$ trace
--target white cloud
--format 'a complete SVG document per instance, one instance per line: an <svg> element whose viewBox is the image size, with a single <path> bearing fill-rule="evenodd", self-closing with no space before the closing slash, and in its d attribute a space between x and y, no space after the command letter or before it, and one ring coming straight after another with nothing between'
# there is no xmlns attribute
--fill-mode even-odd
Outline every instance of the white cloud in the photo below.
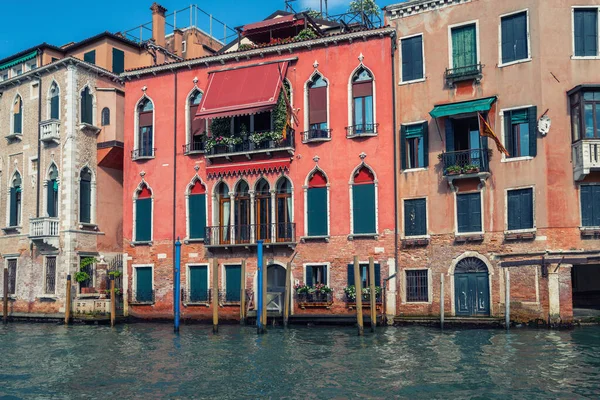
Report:
<svg viewBox="0 0 600 400"><path fill-rule="evenodd" d="M323 1L323 9L325 9L325 0L300 0L301 9L312 8L310 9L319 10L320 8L321 1ZM339 7L344 6L344 9L349 7L350 0L328 0L328 6L329 10L331 10Z"/></svg>

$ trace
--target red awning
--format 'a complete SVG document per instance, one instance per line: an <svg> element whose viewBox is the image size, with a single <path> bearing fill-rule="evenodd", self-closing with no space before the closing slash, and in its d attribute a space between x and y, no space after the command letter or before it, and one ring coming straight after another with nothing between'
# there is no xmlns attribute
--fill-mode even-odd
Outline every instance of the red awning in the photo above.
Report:
<svg viewBox="0 0 600 400"><path fill-rule="evenodd" d="M294 15L287 15L289 16L284 16L254 23L245 25L243 26L242 31L245 32L250 30L254 30L273 26L294 21L295 19Z"/></svg>
<svg viewBox="0 0 600 400"><path fill-rule="evenodd" d="M282 85L282 81L286 74L288 61L261 64L214 72L210 73L207 86L196 114L196 118L218 118L242 115L248 115L271 110L276 105Z"/></svg>
<svg viewBox="0 0 600 400"><path fill-rule="evenodd" d="M240 163L206 167L207 176L211 178L232 177L242 175L262 174L271 173L280 173L289 171L290 161L289 159L285 160L279 160L257 161L246 163Z"/></svg>

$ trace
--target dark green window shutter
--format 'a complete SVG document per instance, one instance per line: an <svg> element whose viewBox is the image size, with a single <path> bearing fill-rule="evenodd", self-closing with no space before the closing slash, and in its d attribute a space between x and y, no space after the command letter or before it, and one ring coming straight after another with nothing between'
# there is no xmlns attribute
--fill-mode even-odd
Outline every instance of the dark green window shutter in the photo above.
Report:
<svg viewBox="0 0 600 400"><path fill-rule="evenodd" d="M469 219L469 198L465 195L456 195L457 205L457 217L458 233L470 232Z"/></svg>
<svg viewBox="0 0 600 400"><path fill-rule="evenodd" d="M521 206L521 229L532 229L534 226L534 220L533 209L534 211L533 202L533 189L523 189L520 194Z"/></svg>
<svg viewBox="0 0 600 400"><path fill-rule="evenodd" d="M508 203L507 207L508 219L508 230L514 230L519 229L520 223L521 210L520 207L521 205L519 193L516 191L509 191L507 195L507 199Z"/></svg>
<svg viewBox="0 0 600 400"><path fill-rule="evenodd" d="M502 61L504 63L514 61L514 19L510 16L501 19L501 39Z"/></svg>
<svg viewBox="0 0 600 400"><path fill-rule="evenodd" d="M527 26L527 12L523 12L513 16L513 21L515 48L515 60L520 60L528 58L528 49Z"/></svg>
<svg viewBox="0 0 600 400"><path fill-rule="evenodd" d="M308 236L325 236L328 234L327 223L327 187L319 187L317 188L309 188L307 191L307 205L308 227Z"/></svg>
<svg viewBox="0 0 600 400"><path fill-rule="evenodd" d="M474 193L469 195L470 197L470 226L472 232L478 232L482 231L481 218L481 198L480 193Z"/></svg>
<svg viewBox="0 0 600 400"><path fill-rule="evenodd" d="M424 121L422 131L423 129L423 142L424 158L424 162L423 167L428 167L429 161L429 140L428 127L428 123Z"/></svg>
<svg viewBox="0 0 600 400"><path fill-rule="evenodd" d="M591 186L592 190L592 194L590 204L592 204L592 226L600 227L600 186Z"/></svg>
<svg viewBox="0 0 600 400"><path fill-rule="evenodd" d="M410 200L404 200L405 236L419 236L427 234L426 221L426 199L414 199Z"/></svg>
<svg viewBox="0 0 600 400"><path fill-rule="evenodd" d="M407 168L406 144L406 135L407 127L403 124L401 127L400 149L401 165L401 169L404 170Z"/></svg>
<svg viewBox="0 0 600 400"><path fill-rule="evenodd" d="M151 241L151 232L152 228L151 224L152 212L152 198L146 198L142 199L136 199L136 234L135 241L140 242Z"/></svg>
<svg viewBox="0 0 600 400"><path fill-rule="evenodd" d="M412 80L413 72L412 48L412 44L410 43L409 39L405 39L401 41L402 61L402 81L408 81Z"/></svg>
<svg viewBox="0 0 600 400"><path fill-rule="evenodd" d="M598 46L598 40L597 23L598 11L595 7L588 9L576 9L574 12L574 24L575 56L596 56L598 52L597 48Z"/></svg>
<svg viewBox="0 0 600 400"><path fill-rule="evenodd" d="M13 114L14 121L13 128L13 133L22 133L22 105L18 113Z"/></svg>
<svg viewBox="0 0 600 400"><path fill-rule="evenodd" d="M533 106L528 109L529 127L529 156L534 157L537 155L537 134L538 130L537 119L537 107Z"/></svg>
<svg viewBox="0 0 600 400"><path fill-rule="evenodd" d="M457 203L457 218L458 232L461 233L478 232L482 231L481 220L481 200L480 193L471 193L467 194L456 195Z"/></svg>
<svg viewBox="0 0 600 400"><path fill-rule="evenodd" d="M199 239L204 238L206 229L206 194L193 194L189 196L188 202L189 214L189 221L190 239Z"/></svg>
<svg viewBox="0 0 600 400"><path fill-rule="evenodd" d="M80 222L87 223L91 223L91 182L86 180L80 180Z"/></svg>
<svg viewBox="0 0 600 400"><path fill-rule="evenodd" d="M120 49L113 48L112 51L112 71L117 74L124 72L124 61L125 56L123 51L119 50Z"/></svg>
<svg viewBox="0 0 600 400"><path fill-rule="evenodd" d="M148 302L152 301L152 271L151 267L136 267L136 296L135 300L139 302Z"/></svg>
<svg viewBox="0 0 600 400"><path fill-rule="evenodd" d="M513 138L512 117L512 111L504 111L504 126L505 132L504 137L505 147L508 152L510 157L514 157L514 142Z"/></svg>
<svg viewBox="0 0 600 400"><path fill-rule="evenodd" d="M353 286L354 284L355 286L354 264L348 264L347 275L347 280L348 286Z"/></svg>
<svg viewBox="0 0 600 400"><path fill-rule="evenodd" d="M587 227L593 226L593 204L594 200L593 195L593 186L589 185L581 185L580 188L581 215L582 226Z"/></svg>
<svg viewBox="0 0 600 400"><path fill-rule="evenodd" d="M451 33L452 39L453 68L457 68L471 66L477 64L477 54L476 31L476 24L453 28Z"/></svg>
<svg viewBox="0 0 600 400"><path fill-rule="evenodd" d="M190 266L189 271L190 277L189 288L190 302L204 302L209 300L208 293L208 272L206 266Z"/></svg>
<svg viewBox="0 0 600 400"><path fill-rule="evenodd" d="M306 271L305 273L306 277L305 281L305 285L309 286L313 286L313 267L311 266L306 266Z"/></svg>
<svg viewBox="0 0 600 400"><path fill-rule="evenodd" d="M96 57L96 53L95 50L92 50L92 51L85 53L84 54L84 61L93 64L95 64Z"/></svg>
<svg viewBox="0 0 600 400"><path fill-rule="evenodd" d="M374 184L360 184L358 185L353 185L353 220L354 234L371 233L376 233L375 214L375 191Z"/></svg>
<svg viewBox="0 0 600 400"><path fill-rule="evenodd" d="M512 190L507 193L508 209L508 230L530 229L533 228L533 190L530 188L526 189Z"/></svg>
<svg viewBox="0 0 600 400"><path fill-rule="evenodd" d="M53 119L59 119L59 96L57 95L51 97L51 103L50 118Z"/></svg>
<svg viewBox="0 0 600 400"><path fill-rule="evenodd" d="M381 287L381 275L380 264L376 263L374 264L375 280L375 285Z"/></svg>
<svg viewBox="0 0 600 400"><path fill-rule="evenodd" d="M446 148L446 152L453 152L454 150L454 133L453 124L451 119L447 117L445 120L445 128Z"/></svg>
<svg viewBox="0 0 600 400"><path fill-rule="evenodd" d="M226 279L226 300L235 302L240 301L241 281L241 266L237 265L231 265L225 267Z"/></svg>
<svg viewBox="0 0 600 400"><path fill-rule="evenodd" d="M17 188L11 187L10 190L10 226L17 226L18 221L18 217L17 212L18 214L17 201Z"/></svg>
<svg viewBox="0 0 600 400"><path fill-rule="evenodd" d="M57 184L56 180L51 180L47 182L47 189L46 187L47 195L47 212L49 217L57 217L57 211L54 205L55 205L55 197L57 196L57 192L55 189L55 185L57 188Z"/></svg>
<svg viewBox="0 0 600 400"><path fill-rule="evenodd" d="M423 65L422 42L422 36L416 36L414 37L401 40L402 54L402 81L405 82L424 78L423 77Z"/></svg>

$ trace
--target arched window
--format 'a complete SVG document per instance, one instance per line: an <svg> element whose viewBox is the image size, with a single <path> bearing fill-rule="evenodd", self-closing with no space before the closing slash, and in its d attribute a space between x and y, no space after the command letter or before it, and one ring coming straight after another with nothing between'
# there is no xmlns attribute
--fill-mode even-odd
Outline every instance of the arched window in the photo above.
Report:
<svg viewBox="0 0 600 400"><path fill-rule="evenodd" d="M276 188L276 214L277 226L276 230L278 242L291 242L293 238L293 233L294 229L292 222L293 209L292 208L292 187L290 181L285 177L281 177L277 183Z"/></svg>
<svg viewBox="0 0 600 400"><path fill-rule="evenodd" d="M374 175L370 169L365 166L363 166L354 173L352 188L352 200L353 234L372 234L376 233L376 218L375 195L375 188Z"/></svg>
<svg viewBox="0 0 600 400"><path fill-rule="evenodd" d="M316 137L328 137L328 119L327 82L321 75L316 73L308 84L308 113L309 131L312 131Z"/></svg>
<svg viewBox="0 0 600 400"><path fill-rule="evenodd" d="M17 95L13 104L12 114L13 120L13 127L12 134L22 134L23 109L23 102L21 96Z"/></svg>
<svg viewBox="0 0 600 400"><path fill-rule="evenodd" d="M189 190L188 202L189 224L189 239L202 239L205 237L206 225L206 191L204 185L198 180L196 180Z"/></svg>
<svg viewBox="0 0 600 400"><path fill-rule="evenodd" d="M60 117L60 91L56 82L53 82L50 88L49 96L50 98L50 119L58 120Z"/></svg>
<svg viewBox="0 0 600 400"><path fill-rule="evenodd" d="M351 134L372 133L375 132L373 105L373 80L372 76L368 70L362 67L352 76L352 86L353 128L352 132L347 132Z"/></svg>
<svg viewBox="0 0 600 400"><path fill-rule="evenodd" d="M80 191L79 195L80 199L80 214L79 220L83 223L91 223L92 193L91 186L92 178L92 174L89 168L85 167L81 172L80 179Z"/></svg>
<svg viewBox="0 0 600 400"><path fill-rule="evenodd" d="M138 124L139 128L138 135L138 157L150 157L154 156L153 151L153 116L154 110L152 100L145 98L138 104Z"/></svg>
<svg viewBox="0 0 600 400"><path fill-rule="evenodd" d="M104 107L101 113L101 126L105 126L110 125L110 110L108 107Z"/></svg>
<svg viewBox="0 0 600 400"><path fill-rule="evenodd" d="M9 225L11 227L16 227L21 225L22 191L22 181L20 173L15 172L12 179L10 188Z"/></svg>
<svg viewBox="0 0 600 400"><path fill-rule="evenodd" d="M237 185L235 192L235 213L234 211L235 224L234 222L236 236L235 239L236 243L249 243L251 238L250 231L251 224L249 188L248 184L242 180Z"/></svg>
<svg viewBox="0 0 600 400"><path fill-rule="evenodd" d="M231 203L229 193L229 188L225 182L221 182L217 187L216 192L216 196L219 226L219 244L226 244L230 242L230 229L231 223L230 219L231 215Z"/></svg>
<svg viewBox="0 0 600 400"><path fill-rule="evenodd" d="M152 240L152 214L153 210L152 197L152 193L149 187L143 182L137 193L137 197L135 203L135 235L134 242L148 242Z"/></svg>
<svg viewBox="0 0 600 400"><path fill-rule="evenodd" d="M81 93L81 123L85 123L88 124L93 125L93 98L90 89L86 86Z"/></svg>
<svg viewBox="0 0 600 400"><path fill-rule="evenodd" d="M313 173L308 182L307 197L307 236L328 236L328 204L327 179L321 171L318 170Z"/></svg>
<svg viewBox="0 0 600 400"><path fill-rule="evenodd" d="M271 204L270 185L263 177L256 183L255 207L255 214L256 240L269 240L271 237Z"/></svg>
<svg viewBox="0 0 600 400"><path fill-rule="evenodd" d="M188 101L189 113L189 118L188 125L190 130L189 134L190 134L191 151L200 151L204 150L204 138L206 131L206 119L195 118L196 113L202 98L202 92L196 89L191 94Z"/></svg>
<svg viewBox="0 0 600 400"><path fill-rule="evenodd" d="M46 185L47 197L47 213L48 217L58 217L58 171L56 165L52 164L49 171Z"/></svg>

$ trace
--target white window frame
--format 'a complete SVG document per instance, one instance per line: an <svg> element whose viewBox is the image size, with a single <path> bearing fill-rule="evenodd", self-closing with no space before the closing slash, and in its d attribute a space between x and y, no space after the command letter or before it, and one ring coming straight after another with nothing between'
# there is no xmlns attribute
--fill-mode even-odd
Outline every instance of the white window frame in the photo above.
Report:
<svg viewBox="0 0 600 400"><path fill-rule="evenodd" d="M415 267L413 268L404 268L402 273L403 277L401 284L401 304L406 305L432 304L433 300L433 290L432 273L431 268L427 267ZM407 281L407 276L406 271L422 271L427 270L428 290L428 301L407 301L407 289L408 288Z"/></svg>
<svg viewBox="0 0 600 400"><path fill-rule="evenodd" d="M155 291L155 283L154 264L148 263L150 264L133 264L132 267L132 294L136 292L136 296L137 296L136 290L137 286L137 268L143 268L150 267L151 269L152 283L151 290ZM138 303L137 298L138 297L133 297L135 298L130 299L134 304ZM155 303L155 301L152 302Z"/></svg>
<svg viewBox="0 0 600 400"><path fill-rule="evenodd" d="M600 186L600 183L596 182L590 182L588 183L582 183L578 185L578 196L579 202L578 200L579 212L579 224L580 230L584 231L587 230L595 230L599 228L600 228L600 226L596 227L597 226L583 226L582 210L581 195L581 187L584 186Z"/></svg>
<svg viewBox="0 0 600 400"><path fill-rule="evenodd" d="M484 190L483 189L479 190L473 190L462 192L453 192L454 196L454 228L456 237L462 237L476 235L483 235L485 232L485 222L484 194ZM480 193L481 211L481 224L482 230L478 232L465 232L459 233L458 228L458 213L457 200L457 196L465 194L471 194L474 193Z"/></svg>
<svg viewBox="0 0 600 400"><path fill-rule="evenodd" d="M146 181L142 180L138 185L134 191L133 196L133 213L132 217L133 221L131 243L135 245L136 244L149 244L151 245L154 239L154 191ZM137 201L139 193L142 189L144 184L152 193L151 197L151 233L149 242L141 241L137 241L136 234L136 213Z"/></svg>
<svg viewBox="0 0 600 400"><path fill-rule="evenodd" d="M211 267L210 263L185 263L186 271L186 280L185 285L187 293L189 293L191 289L190 283L191 283L190 267L207 267L207 288L210 292L211 288ZM205 302L196 302L186 301L185 304L188 305L193 305L197 304L209 306L210 302L210 299Z"/></svg>
<svg viewBox="0 0 600 400"><path fill-rule="evenodd" d="M134 109L134 150L140 150L139 135L139 106L145 99L149 100L152 104L153 109L152 132L152 148L155 148L156 144L155 140L156 122L156 104L153 99L144 93L138 100L135 104ZM146 158L155 158L154 151L152 157L143 157Z"/></svg>
<svg viewBox="0 0 600 400"><path fill-rule="evenodd" d="M7 191L6 212L6 227L17 229L22 229L23 223L23 210L25 186L23 179L23 175L24 176L18 168L15 168L14 172L8 176L8 187ZM18 223L16 226L10 226L10 210L11 206L10 195L10 190L12 187L12 182L16 174L19 174L21 181L21 210Z"/></svg>
<svg viewBox="0 0 600 400"><path fill-rule="evenodd" d="M318 74L327 84L326 99L327 97L327 129L331 129L330 105L330 89L331 83L322 72L315 68L313 72L305 82L304 85L304 130L308 131L310 127L309 118L309 112L310 114L309 105L309 84L312 80L314 76Z"/></svg>
<svg viewBox="0 0 600 400"><path fill-rule="evenodd" d="M304 263L302 264L303 272L303 276L302 274L303 279L302 283L306 285L306 273L307 267L321 266L325 266L327 270L326 274L327 276L327 282L328 282L326 286L332 288L331 279L330 280L331 274L331 263L329 262L311 262L309 263Z"/></svg>
<svg viewBox="0 0 600 400"><path fill-rule="evenodd" d="M79 92L77 101L78 107L77 113L78 117L79 124L86 124L81 121L82 116L81 97L86 87L89 89L89 92L92 99L92 121L91 125L96 127L97 119L97 97L94 90L94 86L89 82L84 85Z"/></svg>
<svg viewBox="0 0 600 400"><path fill-rule="evenodd" d="M423 31L419 33L413 34L406 36L400 37L399 40L399 80L398 85L405 85L423 82L426 81L426 66L425 55L424 40L424 36ZM423 37L422 38L422 47L421 51L422 51L423 68L422 72L423 78L415 79L407 81L403 81L402 74L403 73L402 66L402 40L414 38L419 36Z"/></svg>
<svg viewBox="0 0 600 400"><path fill-rule="evenodd" d="M480 40L480 36L479 21L478 19L454 24L448 26L448 47L449 51L448 54L449 64L448 68L452 69L454 64L453 65L453 60L452 33L452 29L475 24L476 34L476 49L477 55L476 64L481 63Z"/></svg>
<svg viewBox="0 0 600 400"><path fill-rule="evenodd" d="M517 186L506 188L504 192L504 200L505 230L504 234L530 233L534 233L537 231L536 214L536 196L535 185L524 185L522 186ZM512 191L519 190L524 189L532 189L532 203L533 223L533 227L525 229L511 230L508 229L508 193Z"/></svg>
<svg viewBox="0 0 600 400"><path fill-rule="evenodd" d="M61 213L60 200L61 181L60 176L60 170L57 164L53 160L48 166L43 183L44 188L43 193L44 197L42 201L43 210L43 215L49 218L48 211L48 203L47 205L48 198L48 194L47 192L49 189L48 185L50 181L49 176L53 164L57 170L58 176L56 180L58 185L59 190L57 195L58 199L57 216L53 218L60 218Z"/></svg>
<svg viewBox="0 0 600 400"><path fill-rule="evenodd" d="M499 20L499 31L498 42L499 56L498 67L501 68L517 64L529 62L532 60L531 49L530 19L529 9L525 8L520 10L500 15ZM526 13L526 17L527 25L526 23L527 37L527 46L528 54L527 58L513 61L505 63L502 62L502 18L508 17L519 14L524 12Z"/></svg>
<svg viewBox="0 0 600 400"><path fill-rule="evenodd" d="M500 116L501 132L501 141L505 147L507 144L506 138L509 133L510 132L506 132L505 115L504 113L507 111L521 110L530 108L535 106L533 105L522 105L524 106L509 107L500 109L499 116ZM510 162L527 161L532 160L536 157L531 156L511 157L507 157L503 152L502 155L501 162L504 163ZM537 140L537 132L534 139Z"/></svg>
<svg viewBox="0 0 600 400"><path fill-rule="evenodd" d="M375 75L372 70L368 67L362 62L351 72L349 77L348 86L348 126L354 126L354 109L353 86L353 78L356 73L362 68L369 72L372 78L371 85L372 83L373 110L373 125L375 126L377 123L376 105L377 101L376 90L376 82ZM329 103L328 105L328 119L329 117ZM328 102L329 100L329 91L328 92ZM329 83L327 88L329 89ZM374 133L375 136L378 133ZM328 124L329 127L329 121Z"/></svg>
<svg viewBox="0 0 600 400"><path fill-rule="evenodd" d="M571 31L572 51L571 60L600 60L600 6L596 6L591 4L586 6L571 6ZM597 42L597 52L596 56L575 56L575 25L574 14L577 9L594 9L595 7L598 11L597 18L597 35L598 33Z"/></svg>
<svg viewBox="0 0 600 400"><path fill-rule="evenodd" d="M47 118L45 119L50 120L51 118L51 90L54 84L55 85L56 85L58 92L58 119L60 120L62 116L61 103L61 99L60 97L61 93L61 89L58 83L54 80L52 80L52 81L48 88L47 93L46 106Z"/></svg>
<svg viewBox="0 0 600 400"><path fill-rule="evenodd" d="M182 42L182 53L186 53L187 51L187 42L188 41L184 40Z"/></svg>
<svg viewBox="0 0 600 400"><path fill-rule="evenodd" d="M186 118L185 122L186 130L186 145L193 143L192 137L191 124L190 122L192 117L190 113L191 110L190 103L192 96L196 91L200 93L203 98L204 92L199 88L195 82L194 86L186 98L185 112ZM207 118L206 123L206 128L208 132L209 121ZM154 126L153 129L154 131Z"/></svg>
<svg viewBox="0 0 600 400"><path fill-rule="evenodd" d="M401 239L430 239L429 228L429 219L428 215L429 209L429 201L428 196L416 196L418 197L402 198L401 230L402 234ZM425 235L407 236L405 230L405 202L408 200L420 200L425 198L426 206L426 216L425 214L426 222L426 226L427 234Z"/></svg>
<svg viewBox="0 0 600 400"><path fill-rule="evenodd" d="M303 238L317 239L320 238L328 239L331 235L330 214L331 195L330 190L330 180L327 174L317 165L308 173L303 186L304 204L304 234ZM308 194L310 178L317 172L322 173L325 177L327 181L326 187L327 201L327 211L326 209L327 217L327 233L324 237L318 236L309 236L308 231Z"/></svg>
<svg viewBox="0 0 600 400"><path fill-rule="evenodd" d="M420 167L416 168L408 168L402 171L402 173L407 173L419 171L425 171L430 167ZM407 126L405 127L416 125L420 125L429 122L426 120L419 120L421 121L417 121L408 123L402 123L401 126ZM424 159L429 157L429 151L428 149L424 149ZM404 155L399 152L400 154L400 163L405 154ZM400 130L400 141L402 141L402 136ZM400 146L401 148L401 143Z"/></svg>

